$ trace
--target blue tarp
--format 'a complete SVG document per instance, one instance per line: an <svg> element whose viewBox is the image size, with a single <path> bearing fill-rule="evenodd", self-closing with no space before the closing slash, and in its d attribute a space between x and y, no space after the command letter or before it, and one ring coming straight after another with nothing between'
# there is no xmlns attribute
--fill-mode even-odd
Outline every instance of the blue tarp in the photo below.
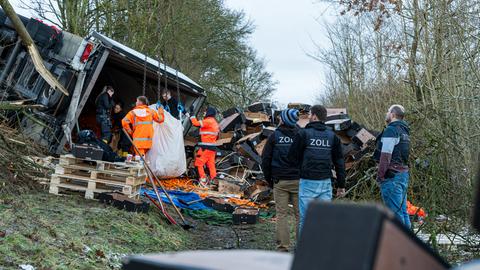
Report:
<svg viewBox="0 0 480 270"><path fill-rule="evenodd" d="M201 199L199 195L195 193L191 192L177 191L167 191L176 206L182 209L197 210L211 210L211 208L206 206L201 202L193 203L189 205L185 203L195 201ZM158 199L154 191L142 187L141 194L147 193L151 198ZM166 203L171 204L169 200L165 194L159 189L159 193L162 201Z"/></svg>

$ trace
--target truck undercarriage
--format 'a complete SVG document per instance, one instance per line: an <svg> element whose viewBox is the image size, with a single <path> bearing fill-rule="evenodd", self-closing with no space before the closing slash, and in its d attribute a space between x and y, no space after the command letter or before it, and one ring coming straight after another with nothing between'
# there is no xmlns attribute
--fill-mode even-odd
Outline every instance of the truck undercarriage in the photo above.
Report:
<svg viewBox="0 0 480 270"><path fill-rule="evenodd" d="M193 105L195 112L199 110L205 99L204 89L196 83L183 74L99 33L93 32L89 38L83 38L44 24L41 21L20 17L35 42L42 56L45 66L69 92L69 97L51 88L37 72L28 53L23 46L13 26L1 9L0 12L0 102L22 101L35 106L26 110L23 114L4 113L9 122L18 126L25 135L37 143L46 147L50 153L63 153L67 142L80 129L98 129L95 120L95 100L105 85L111 85L115 90L115 100L124 104L127 110L131 108L137 96L144 94L153 102L157 101L160 92L166 88L171 90L173 96L181 101L187 108ZM184 122L185 134L190 129L189 121Z"/></svg>

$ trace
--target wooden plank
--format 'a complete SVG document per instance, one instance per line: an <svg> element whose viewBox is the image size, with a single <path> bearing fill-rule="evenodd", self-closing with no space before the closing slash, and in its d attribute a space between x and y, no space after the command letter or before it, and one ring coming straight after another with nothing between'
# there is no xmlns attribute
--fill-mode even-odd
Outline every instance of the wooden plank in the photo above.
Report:
<svg viewBox="0 0 480 270"><path fill-rule="evenodd" d="M110 189L98 188L92 189L88 189L88 187L80 186L71 184L63 183L62 184L58 184L50 185L49 193L52 194L56 195L60 195L60 192L63 191L67 190L72 191L78 191L85 192L85 198L88 199L94 199L94 194L96 194L108 192L112 192L114 190ZM140 189L133 189L128 193L124 193L124 195L130 197L128 198L133 198L138 199L139 195Z"/></svg>
<svg viewBox="0 0 480 270"><path fill-rule="evenodd" d="M93 181L97 183L101 183L109 185L121 187L128 186L137 186L145 183L145 179L143 179L127 178L125 182L121 182L109 180L101 179L92 179L89 177L75 175L67 174L52 174L52 179L56 178L55 177L67 179L82 181Z"/></svg>
<svg viewBox="0 0 480 270"><path fill-rule="evenodd" d="M89 182L86 186L84 183L75 182L77 180L72 180L74 182L70 182L70 180L65 179L57 183L50 183L50 187L62 187L69 188L73 190L90 190L96 192L107 192L120 191L127 195L137 193L141 190L141 186L134 186L116 187L110 186L100 183L93 182Z"/></svg>
<svg viewBox="0 0 480 270"><path fill-rule="evenodd" d="M55 170L55 174L60 175L69 175L83 177L87 177L91 179L95 179L120 182L121 183L132 185L137 185L142 183L145 181L146 175L134 176L126 176L122 175L118 176L119 175L112 174L107 171L100 171L82 168L80 169L73 165L63 166L57 166Z"/></svg>
<svg viewBox="0 0 480 270"><path fill-rule="evenodd" d="M131 172L128 172L120 170L104 169L105 170L100 169L96 169L96 168L92 166L82 165L63 165L59 166L56 166L64 169L81 170L88 170L95 171L98 173L108 174L117 176L126 177L146 177L146 173L144 173L140 175L136 174L132 174Z"/></svg>
<svg viewBox="0 0 480 270"><path fill-rule="evenodd" d="M87 191L88 189L88 187L81 186L77 185L64 183L59 183L61 184L56 184L50 185L50 189L52 190L52 188L57 191L57 193L54 193L58 195L59 188L63 188L75 191ZM94 190L90 190L97 193L108 192L112 190L107 189L103 189L95 188Z"/></svg>
<svg viewBox="0 0 480 270"><path fill-rule="evenodd" d="M141 164L137 163L114 162L110 162L95 160L88 160L76 158L72 155L64 155L60 157L59 161L59 165L64 167L72 165L79 166L84 166L85 169L94 169L98 171L112 172L112 174L116 174L113 172L121 172L128 173L128 176L145 176L146 174L144 167Z"/></svg>

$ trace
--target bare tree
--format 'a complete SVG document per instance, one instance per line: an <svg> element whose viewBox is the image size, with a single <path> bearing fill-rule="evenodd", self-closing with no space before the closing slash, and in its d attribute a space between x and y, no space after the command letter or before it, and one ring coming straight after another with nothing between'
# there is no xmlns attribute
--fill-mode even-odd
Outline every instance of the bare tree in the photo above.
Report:
<svg viewBox="0 0 480 270"><path fill-rule="evenodd" d="M412 190L418 203L422 204L435 213L452 213L465 222L469 216L470 199L473 188L472 183L480 149L480 100L478 92L480 79L480 15L480 2L473 0L425 0L391 1L362 0L358 1L344 1L338 6L340 15L336 22L328 27L327 33L332 49L324 50L320 49L311 55L331 68L327 76L328 91L321 100L337 106L347 106L353 118L364 123L370 128L381 129L385 110L391 103L402 103L408 108L412 131Z"/></svg>

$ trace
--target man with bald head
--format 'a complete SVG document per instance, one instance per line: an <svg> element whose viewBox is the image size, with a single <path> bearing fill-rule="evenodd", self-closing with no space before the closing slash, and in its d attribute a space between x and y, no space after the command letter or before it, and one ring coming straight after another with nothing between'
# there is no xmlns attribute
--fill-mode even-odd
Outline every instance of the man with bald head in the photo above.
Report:
<svg viewBox="0 0 480 270"><path fill-rule="evenodd" d="M393 211L396 216L406 227L410 229L411 225L407 209L407 193L409 178L409 169L408 164L410 147L409 130L409 125L404 121L405 113L404 106L396 104L391 106L388 110L386 117L387 126L382 133L377 139L377 147L375 153L375 158L378 163L377 181L380 187L382 198L386 206Z"/></svg>

